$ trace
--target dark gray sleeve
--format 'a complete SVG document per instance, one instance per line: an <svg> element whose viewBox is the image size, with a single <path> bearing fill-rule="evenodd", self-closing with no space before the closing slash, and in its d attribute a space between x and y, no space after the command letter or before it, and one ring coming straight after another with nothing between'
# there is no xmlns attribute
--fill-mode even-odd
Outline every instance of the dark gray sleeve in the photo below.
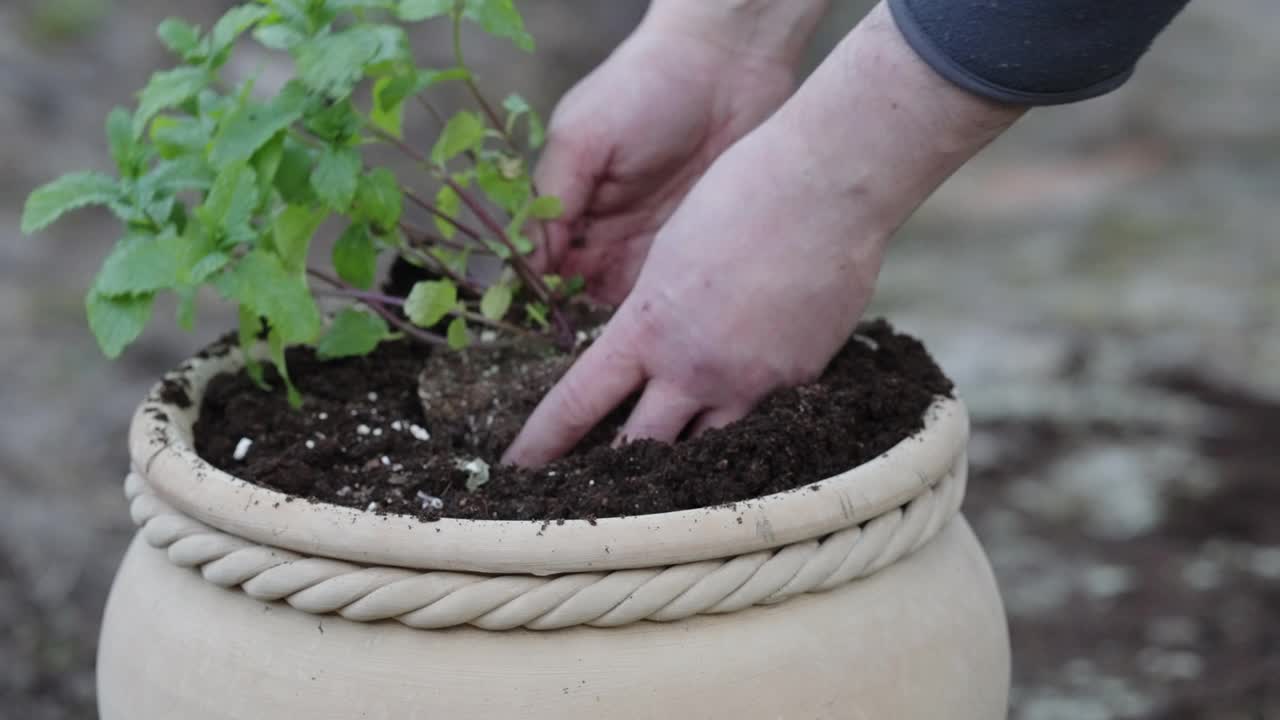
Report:
<svg viewBox="0 0 1280 720"><path fill-rule="evenodd" d="M910 45L939 74L969 91L1002 102L1026 105L1045 105L1075 102L1109 92L1123 84L1158 33L1182 10L1189 0L887 0L894 20Z"/></svg>

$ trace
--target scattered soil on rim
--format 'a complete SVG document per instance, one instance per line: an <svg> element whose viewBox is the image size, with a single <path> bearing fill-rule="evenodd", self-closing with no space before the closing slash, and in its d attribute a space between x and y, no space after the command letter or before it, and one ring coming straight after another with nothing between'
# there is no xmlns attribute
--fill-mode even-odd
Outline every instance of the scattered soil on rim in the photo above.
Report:
<svg viewBox="0 0 1280 720"><path fill-rule="evenodd" d="M241 478L302 498L431 520L441 517L549 521L647 514L729 504L814 483L872 459L923 427L925 412L938 396L950 395L952 386L918 341L877 320L863 325L817 382L771 394L751 415L736 423L672 445L643 440L615 448L609 444L627 414L625 406L603 423L569 456L538 470L498 465L498 459L540 399L567 367L565 360L528 348L431 354L421 346L402 342L385 343L369 357L321 362L307 349L290 351L290 371L307 400L302 410L291 409L281 391L263 392L242 372L218 376L209 383L195 430L197 453L214 465ZM466 486L482 466L487 464L489 481L471 492Z"/></svg>

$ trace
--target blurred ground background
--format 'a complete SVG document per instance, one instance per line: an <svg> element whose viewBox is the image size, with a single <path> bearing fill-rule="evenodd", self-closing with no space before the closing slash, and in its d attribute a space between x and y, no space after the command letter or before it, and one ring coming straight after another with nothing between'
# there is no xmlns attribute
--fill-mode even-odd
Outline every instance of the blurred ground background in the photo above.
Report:
<svg viewBox="0 0 1280 720"><path fill-rule="evenodd" d="M902 232L882 278L876 310L925 339L971 405L975 420L968 515L987 546L1008 604L1015 658L1014 720L1105 720L1109 718L1201 718L1251 720L1280 718L1280 300L1280 241L1275 209L1280 197L1280 8L1269 0L1197 2L1165 33L1126 89L1074 107L1036 111L944 187ZM167 14L212 18L227 2L128 0L6 0L0 11L0 368L0 718L93 718L93 663L97 625L109 582L131 529L119 488L126 462L124 439L128 415L153 378L228 325L228 315L206 311L197 338L160 325L115 365L102 360L84 326L80 295L115 235L104 215L83 214L34 240L17 233L21 202L30 188L68 170L107 167L100 119L167 59L151 30ZM538 99L543 110L631 29L643 3L542 0L524 6L542 51L535 63L498 50L482 63L487 75ZM837 2L820 44L830 45L865 11L865 2ZM445 51L426 36L424 57Z"/></svg>

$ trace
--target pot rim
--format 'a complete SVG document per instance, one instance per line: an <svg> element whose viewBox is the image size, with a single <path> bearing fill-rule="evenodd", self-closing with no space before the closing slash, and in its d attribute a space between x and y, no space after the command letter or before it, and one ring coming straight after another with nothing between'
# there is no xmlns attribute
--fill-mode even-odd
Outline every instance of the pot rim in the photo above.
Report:
<svg viewBox="0 0 1280 720"><path fill-rule="evenodd" d="M865 522L912 500L951 474L965 474L969 420L962 400L940 397L927 409L924 428L868 462L837 475L799 488L729 505L645 515L545 523L541 521L444 519L429 523L410 516L390 515L299 499L237 478L196 456L192 440L205 386L213 376L243 366L241 351L233 348L222 354L196 356L158 382L134 414L129 439L133 467L163 501L204 524L248 540L301 553L363 563L429 570L546 575L653 567L731 557L817 538ZM164 381L182 383L192 403L185 409L161 399Z"/></svg>

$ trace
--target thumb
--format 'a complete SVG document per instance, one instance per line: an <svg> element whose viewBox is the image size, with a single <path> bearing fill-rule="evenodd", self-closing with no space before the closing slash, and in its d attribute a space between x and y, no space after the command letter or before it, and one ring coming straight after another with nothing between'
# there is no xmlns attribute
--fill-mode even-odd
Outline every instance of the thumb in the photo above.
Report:
<svg viewBox="0 0 1280 720"><path fill-rule="evenodd" d="M607 152L597 152L581 133L563 131L553 126L544 149L535 169L533 178L539 194L556 197L561 201L562 215L555 220L542 223L547 232L539 240L537 250L531 258L534 270L540 273L556 272L560 266L577 226L588 207L597 184L604 174Z"/></svg>
<svg viewBox="0 0 1280 720"><path fill-rule="evenodd" d="M608 339L607 334L586 350L578 360L540 403L502 459L502 463L536 467L553 460L568 452L594 427L643 383L644 375L641 365L633 355L619 351Z"/></svg>

